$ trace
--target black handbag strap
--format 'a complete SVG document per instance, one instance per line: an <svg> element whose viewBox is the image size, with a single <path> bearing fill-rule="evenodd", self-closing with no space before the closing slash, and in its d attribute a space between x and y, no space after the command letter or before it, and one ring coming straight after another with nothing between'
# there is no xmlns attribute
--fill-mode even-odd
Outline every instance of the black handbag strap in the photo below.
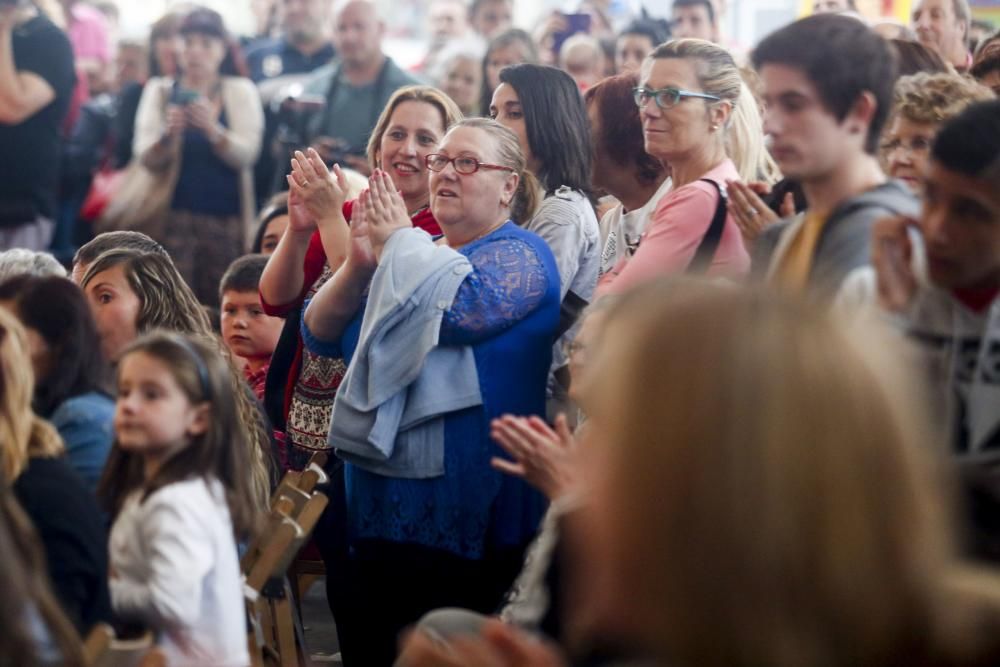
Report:
<svg viewBox="0 0 1000 667"><path fill-rule="evenodd" d="M715 188L719 195L718 201L714 215L708 229L696 250L694 256L687 269L687 273L693 274L706 273L710 267L720 243L728 213L727 196L724 189L719 186L715 181L708 179L700 179L701 181L709 183Z"/></svg>

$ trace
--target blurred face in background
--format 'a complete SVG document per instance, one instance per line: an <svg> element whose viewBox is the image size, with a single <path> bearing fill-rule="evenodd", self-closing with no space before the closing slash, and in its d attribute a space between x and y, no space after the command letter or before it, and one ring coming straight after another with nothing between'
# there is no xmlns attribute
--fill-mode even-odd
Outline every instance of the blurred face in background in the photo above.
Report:
<svg viewBox="0 0 1000 667"><path fill-rule="evenodd" d="M428 19L432 43L444 43L451 39L462 37L468 29L467 14L464 3L457 0L438 0L429 6Z"/></svg>
<svg viewBox="0 0 1000 667"><path fill-rule="evenodd" d="M117 82L119 87L132 83L144 83L148 77L148 56L144 47L138 44L120 44L116 58Z"/></svg>
<svg viewBox="0 0 1000 667"><path fill-rule="evenodd" d="M481 70L479 61L473 57L459 56L454 58L447 64L439 87L467 114L475 112L478 103L481 84Z"/></svg>
<svg viewBox="0 0 1000 667"><path fill-rule="evenodd" d="M500 70L509 65L519 64L528 61L528 52L525 46L519 42L514 43L494 49L487 54L486 67L486 71L489 88L494 91L499 84L499 74Z"/></svg>
<svg viewBox="0 0 1000 667"><path fill-rule="evenodd" d="M644 59L656 47L648 36L637 33L628 33L620 36L616 41L615 58L615 68L617 74L630 73L638 73Z"/></svg>
<svg viewBox="0 0 1000 667"><path fill-rule="evenodd" d="M513 23L513 3L509 0L484 0L479 6L471 18L471 23L474 30L486 39L490 39L506 29L511 27Z"/></svg>
<svg viewBox="0 0 1000 667"><path fill-rule="evenodd" d="M190 77L205 78L217 76L226 55L226 44L221 38L203 33L193 32L182 35L183 47L181 58L181 64L185 74Z"/></svg>
<svg viewBox="0 0 1000 667"><path fill-rule="evenodd" d="M372 3L360 0L352 0L341 7L334 20L334 45L344 64L357 67L367 65L377 60L381 54L381 43L384 32L384 25L378 16Z"/></svg>
<svg viewBox="0 0 1000 667"><path fill-rule="evenodd" d="M322 37L326 24L330 4L329 0L281 0L279 7L281 23L286 39L293 44L314 41Z"/></svg>
<svg viewBox="0 0 1000 667"><path fill-rule="evenodd" d="M913 15L913 26L921 43L930 48L934 49L947 60L957 51L966 50L965 43L967 26L959 19L955 12L954 0L919 0Z"/></svg>
<svg viewBox="0 0 1000 667"><path fill-rule="evenodd" d="M672 13L671 29L673 38L695 38L715 42L718 37L716 27L712 20L707 6L703 5L675 7Z"/></svg>
<svg viewBox="0 0 1000 667"><path fill-rule="evenodd" d="M169 77L176 76L182 52L184 47L184 43L178 35L173 35L155 39L152 44L153 54L161 75Z"/></svg>

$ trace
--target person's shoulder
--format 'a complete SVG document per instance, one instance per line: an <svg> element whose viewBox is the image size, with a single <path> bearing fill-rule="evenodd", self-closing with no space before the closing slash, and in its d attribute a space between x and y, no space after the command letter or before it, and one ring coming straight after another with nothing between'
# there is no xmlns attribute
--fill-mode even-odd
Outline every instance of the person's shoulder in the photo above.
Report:
<svg viewBox="0 0 1000 667"><path fill-rule="evenodd" d="M96 391L71 397L59 404L53 412L50 421L55 425L69 421L80 422L104 422L113 417L115 402L106 394Z"/></svg>
<svg viewBox="0 0 1000 667"><path fill-rule="evenodd" d="M15 482L14 488L22 504L34 506L62 507L64 511L80 510L94 505L96 501L78 474L63 457L44 458L40 457L31 457L27 466Z"/></svg>
<svg viewBox="0 0 1000 667"><path fill-rule="evenodd" d="M921 204L919 198L903 183L897 180L889 180L863 193L845 201L834 214L835 218L844 221L870 222L882 217L893 215L915 216L919 214Z"/></svg>
<svg viewBox="0 0 1000 667"><path fill-rule="evenodd" d="M412 74L401 68L393 58L386 56L386 81L396 88L411 85L417 85L422 83L419 79Z"/></svg>

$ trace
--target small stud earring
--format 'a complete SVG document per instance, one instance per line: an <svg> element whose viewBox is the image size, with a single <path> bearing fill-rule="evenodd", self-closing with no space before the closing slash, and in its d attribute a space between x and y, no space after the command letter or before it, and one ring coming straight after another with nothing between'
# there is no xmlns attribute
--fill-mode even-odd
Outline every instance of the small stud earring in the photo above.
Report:
<svg viewBox="0 0 1000 667"><path fill-rule="evenodd" d="M716 131L719 129L719 125L713 123L710 127L711 131Z"/></svg>

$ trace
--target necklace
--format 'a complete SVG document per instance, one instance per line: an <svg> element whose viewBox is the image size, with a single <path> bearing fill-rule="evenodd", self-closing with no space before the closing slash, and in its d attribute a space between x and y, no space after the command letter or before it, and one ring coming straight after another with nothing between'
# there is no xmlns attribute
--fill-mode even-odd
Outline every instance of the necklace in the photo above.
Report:
<svg viewBox="0 0 1000 667"><path fill-rule="evenodd" d="M448 244L451 248L456 250L470 244L483 238L507 223L507 219L502 221L492 226L468 241L455 245Z"/></svg>

